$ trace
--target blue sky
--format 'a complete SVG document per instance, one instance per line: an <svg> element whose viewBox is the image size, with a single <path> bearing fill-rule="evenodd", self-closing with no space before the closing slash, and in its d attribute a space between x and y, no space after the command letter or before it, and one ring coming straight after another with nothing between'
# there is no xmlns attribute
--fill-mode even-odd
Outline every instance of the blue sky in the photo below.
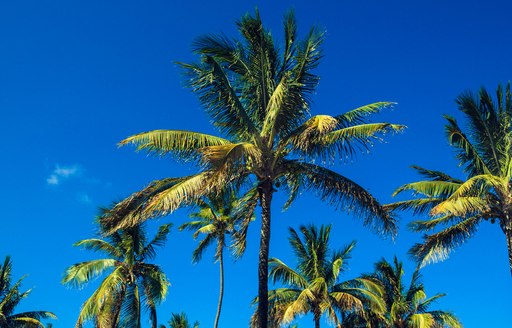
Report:
<svg viewBox="0 0 512 328"><path fill-rule="evenodd" d="M223 33L235 37L235 20L258 7L266 25L279 39L283 14L293 7L302 36L315 24L326 30L324 57L317 71L322 79L313 100L312 114L336 114L361 105L382 100L398 102L395 108L374 119L408 125L405 133L387 137L385 143L376 144L370 154L362 154L350 163L338 163L332 168L365 186L382 202L389 202L394 188L418 178L408 166L416 164L461 176L443 134L443 113L459 117L453 99L464 90L476 90L482 86L494 91L498 83L506 83L512 76L510 61L512 31L509 27L511 3L507 1L318 1L313 4L309 1L208 1L0 1L0 128L2 132L2 236L0 240L0 259L9 254L13 257L16 278L28 273L24 288L35 287L31 296L20 309L49 309L59 316L53 327L73 327L81 304L92 292L93 285L79 292L59 285L65 267L95 256L70 246L76 241L94 236L93 220L98 208L124 197L157 178L190 174L196 169L115 146L117 142L134 133L156 129L185 129L215 133L193 94L185 88L175 61L194 62L190 46L195 37L208 33ZM455 312L468 328L507 326L512 287L504 238L498 227L484 224L474 238L453 253L447 261L426 267L423 272L428 294L443 292L449 294L437 305ZM286 240L288 227L308 223L333 223L333 246L358 240L346 279L371 270L373 263L383 257L400 256L411 273L413 265L406 256L408 248L421 237L405 230L412 216L402 212L400 236L394 241L379 238L361 226L357 219L333 210L305 193L288 212L281 213L282 196L275 197L271 255L293 263ZM166 301L159 309L160 322L167 322L171 312L186 311L191 319L200 321L205 328L213 323L217 295L218 267L206 256L200 264L191 265L191 253L195 244L190 235L173 229L168 243L157 259L173 283ZM247 254L237 262L228 261L222 327L245 327L251 313L250 302L257 292L256 277L259 220L252 228ZM174 222L176 227L186 219L187 211L183 211L151 223L153 230L159 223ZM300 327L312 325L307 317Z"/></svg>

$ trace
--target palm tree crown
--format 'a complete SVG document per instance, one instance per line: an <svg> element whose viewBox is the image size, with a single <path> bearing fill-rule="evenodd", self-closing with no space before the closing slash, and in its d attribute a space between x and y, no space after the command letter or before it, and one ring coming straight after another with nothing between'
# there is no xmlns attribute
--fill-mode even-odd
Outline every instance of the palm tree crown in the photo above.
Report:
<svg viewBox="0 0 512 328"><path fill-rule="evenodd" d="M347 317L347 327L360 328L370 327L375 328L461 328L462 326L458 319L450 312L438 310L430 310L433 303L440 298L445 296L445 294L437 294L431 297L427 298L424 286L421 282L421 276L418 268L414 271L411 281L408 286L403 279L404 272L402 263L395 257L392 264L383 259L375 264L375 272L367 277L367 279L372 279L383 287L383 296L385 307L384 313L376 313L372 311L368 311L362 316L356 313L352 314Z"/></svg>
<svg viewBox="0 0 512 328"><path fill-rule="evenodd" d="M422 264L446 258L451 249L459 245L474 234L481 222L486 221L498 223L506 238L508 247L510 267L512 274L512 127L512 102L509 82L505 91L498 85L495 101L483 87L476 98L471 92L462 93L457 99L458 108L464 115L467 120L467 133L463 132L453 117L445 116L447 122L445 129L450 145L455 148L457 158L466 176L466 179L458 179L442 172L430 170L415 166L416 170L428 180L421 181L407 184L396 190L395 195L407 191L412 191L420 197L388 205L395 209L410 209L417 214L428 213L431 218L427 220L419 220L411 223L411 228L416 231L427 232L440 228L438 232L425 236L423 243L415 245L411 251Z"/></svg>
<svg viewBox="0 0 512 328"><path fill-rule="evenodd" d="M30 311L19 313L15 313L15 309L23 299L27 298L32 290L29 290L22 292L20 289L22 278L12 284L12 262L9 256L7 256L4 261L3 265L0 264L0 328L43 328L46 326L39 320L46 319L54 319L58 318L52 313L47 311Z"/></svg>
<svg viewBox="0 0 512 328"><path fill-rule="evenodd" d="M237 24L242 40L233 40L224 36L208 35L197 39L194 45L195 51L201 58L201 63L181 64L187 75L187 83L196 94L224 138L201 133L177 130L158 130L137 134L122 141L120 145L135 144L137 148L161 156L170 155L199 164L203 171L188 177L155 181L143 190L132 195L116 208L118 215L105 224L113 230L135 224L152 216L167 214L184 205L193 203L205 195L223 188L227 184L240 185L252 176L255 180L262 213L260 236L260 255L258 271L259 289L259 313L264 328L267 314L267 287L272 195L278 187L290 194L286 207L304 190L314 190L323 199L340 209L352 211L368 225L381 232L395 232L395 222L370 193L348 178L312 162L316 160L331 162L338 155L342 158L353 156L358 150L366 149L380 134L401 130L404 126L386 123L367 123L368 116L392 105L389 101L364 106L337 116L323 115L309 116L310 100L319 79L313 72L320 60L323 34L313 28L303 41L297 41L295 18L291 12L284 19L285 42L280 51L269 31L264 28L258 13L254 16L245 15Z"/></svg>
<svg viewBox="0 0 512 328"><path fill-rule="evenodd" d="M340 250L332 250L329 245L331 225L318 229L314 226L300 226L302 237L291 227L289 241L298 262L295 270L276 258L270 259L270 278L275 282L282 282L287 287L277 289L270 292L273 318L279 324L288 323L298 316L308 313L312 313L315 327L320 327L320 319L323 314L327 315L328 319L338 327L341 327L341 317L354 312L362 312L364 303L377 312L382 303L379 297L379 289L370 279L360 278L342 282L339 281L340 275L345 269L352 250L355 245L355 241Z"/></svg>
<svg viewBox="0 0 512 328"><path fill-rule="evenodd" d="M193 238L197 238L201 233L204 237L193 252L193 261L196 262L200 260L204 252L212 243L216 242L216 251L214 257L219 262L220 272L220 285L218 306L214 326L214 328L218 327L221 312L224 289L224 248L230 247L235 257L239 257L244 253L246 242L246 235L249 223L254 219L254 212L255 202L245 201L246 197L251 198L254 191L249 192L239 200L234 190L228 188L223 190L218 194L212 194L200 200L196 206L197 210L189 215L193 220L180 226L180 230L186 229L194 231ZM230 236L233 240L230 246L229 242Z"/></svg>
<svg viewBox="0 0 512 328"><path fill-rule="evenodd" d="M83 305L75 327L82 327L85 321L94 320L96 326L102 328L130 327L141 328L141 305L149 311L152 328L157 328L156 306L166 297L169 283L165 275L157 265L146 263L156 256L156 247L162 246L165 242L171 225L167 224L160 227L154 238L148 242L143 226L139 225L118 231L108 236L106 240L102 239L88 239L77 242L74 246L80 246L93 251L99 251L105 254L106 258L74 264L66 270L62 283L78 287L82 287L95 278L107 272L107 275L93 294Z"/></svg>

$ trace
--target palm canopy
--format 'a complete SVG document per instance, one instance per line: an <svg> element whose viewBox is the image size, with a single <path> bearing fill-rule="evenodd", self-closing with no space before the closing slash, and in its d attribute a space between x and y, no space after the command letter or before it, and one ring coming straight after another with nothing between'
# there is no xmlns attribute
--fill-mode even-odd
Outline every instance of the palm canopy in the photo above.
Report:
<svg viewBox="0 0 512 328"><path fill-rule="evenodd" d="M377 312L383 307L379 288L371 279L361 278L340 282L340 275L345 271L350 254L355 245L355 241L339 250L334 250L330 248L329 242L331 226L322 226L318 228L312 225L299 227L302 237L291 227L289 241L297 260L296 269L291 268L282 261L276 258L270 259L270 278L274 283L281 282L285 287L270 291L269 298L272 308L272 320L277 321L277 326L291 322L295 318L311 312L316 327L320 327L320 317L325 314L330 321L340 328L342 321L342 317L350 313L358 313L363 311L364 305Z"/></svg>
<svg viewBox="0 0 512 328"><path fill-rule="evenodd" d="M453 117L445 116L446 121L445 130L449 143L455 150L457 160L465 175L465 179L458 179L442 172L414 167L426 180L410 183L402 186L395 191L395 195L411 190L417 197L413 199L392 203L389 208L411 210L416 214L428 214L430 219L411 222L410 226L414 231L431 233L424 237L423 243L417 244L411 249L411 253L423 264L445 259L450 251L461 244L476 232L479 224L484 221L499 224L507 239L511 272L512 272L512 193L511 189L512 169L512 131L511 127L512 117L512 108L510 82L505 89L498 85L495 101L483 87L477 96L469 92L462 93L457 99L458 108L465 116L467 122L466 133ZM435 229L439 231L432 233Z"/></svg>
<svg viewBox="0 0 512 328"><path fill-rule="evenodd" d="M169 328L199 328L199 323L197 320L192 326L189 321L187 315L183 312L179 313L173 313L171 314L171 318L168 323L169 324ZM163 325L160 325L160 328L167 328Z"/></svg>
<svg viewBox="0 0 512 328"><path fill-rule="evenodd" d="M180 230L186 229L194 232L193 235L195 239L200 235L204 236L193 253L193 261L196 262L200 260L204 252L212 243L216 243L216 249L214 257L219 263L220 273L220 281L219 298L217 312L214 324L214 328L218 328L222 305L224 289L224 249L229 247L236 258L241 256L245 250L246 242L246 236L249 224L254 218L254 212L256 201L250 201L257 194L256 190L250 190L247 194L242 197L237 197L236 191L231 188L226 188L217 194L213 193L199 201L196 205L196 210L189 215L193 220L180 226Z"/></svg>
<svg viewBox="0 0 512 328"><path fill-rule="evenodd" d="M437 294L431 297L427 297L423 283L421 281L421 275L419 271L419 266L414 272L410 284L406 283L403 278L404 274L403 264L395 257L392 264L383 259L375 264L375 272L365 277L374 281L382 287L383 292L382 296L385 304L385 311L382 313L376 313L370 310L365 312L365 315L360 315L356 313L349 315L346 319L347 326L355 328L364 328L368 327L379 328L461 328L462 325L456 316L449 312L438 310L430 310L435 301L445 296L445 294Z"/></svg>
<svg viewBox="0 0 512 328"><path fill-rule="evenodd" d="M119 214L111 217L105 224L113 230L136 224L153 216L169 214L181 206L194 203L209 193L216 192L228 184L240 185L252 177L256 179L262 211L259 278L262 307L259 312L266 313L266 290L270 233L270 206L274 187L279 187L290 194L286 207L304 190L312 190L322 199L341 209L351 211L367 225L382 233L396 233L395 221L370 193L348 178L312 162L316 160L331 162L337 157L345 159L368 147L373 142L380 139L383 134L402 130L404 126L387 123L369 123L368 117L393 104L389 102L380 102L364 106L339 115L310 115L311 97L320 78L313 72L322 57L323 33L313 27L303 40L297 41L297 29L293 13L287 14L284 19L284 44L280 51L270 32L264 28L258 12L255 16L245 15L237 24L241 39L237 40L221 35L207 35L196 40L193 51L200 56L200 63L181 64L186 74L188 86L197 94L201 103L223 136L219 137L197 132L177 130L155 130L134 135L123 140L120 145L134 144L141 150L160 156L171 156L196 163L201 168L201 172L184 178L158 180L123 201L116 210Z"/></svg>
<svg viewBox="0 0 512 328"><path fill-rule="evenodd" d="M0 327L5 328L43 328L46 326L40 321L43 319L54 319L58 318L51 312L45 311L30 311L18 313L15 313L15 309L21 301L28 297L32 290L20 291L21 283L24 278L20 279L13 284L12 281L12 262L9 256L7 256L2 264L0 264Z"/></svg>
<svg viewBox="0 0 512 328"><path fill-rule="evenodd" d="M82 306L77 322L75 327L82 327L85 322L93 320L97 326L104 328L126 327L141 328L141 309L148 310L153 328L157 327L156 307L166 296L169 283L167 277L157 265L146 263L156 256L156 248L164 245L171 226L167 224L160 227L153 239L148 240L143 226L139 225L117 231L104 239L88 239L79 241L75 245L90 250L103 253L105 258L78 263L70 266L65 273L61 283L76 287L83 287L89 282L102 275L106 275L96 290ZM103 215L108 215L107 209Z"/></svg>

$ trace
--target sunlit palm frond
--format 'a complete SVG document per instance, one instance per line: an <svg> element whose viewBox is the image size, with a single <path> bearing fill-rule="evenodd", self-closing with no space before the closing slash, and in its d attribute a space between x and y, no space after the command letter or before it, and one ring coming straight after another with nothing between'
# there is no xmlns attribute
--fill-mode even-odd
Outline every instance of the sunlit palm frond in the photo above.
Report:
<svg viewBox="0 0 512 328"><path fill-rule="evenodd" d="M104 240L100 239L94 239L90 239L82 240L72 245L78 247L82 247L87 250L100 251L106 254L115 258L120 258L123 254L118 249L108 242Z"/></svg>
<svg viewBox="0 0 512 328"><path fill-rule="evenodd" d="M442 199L447 198L451 195L460 187L460 183L458 183L447 181L420 181L403 185L395 190L393 197L405 191L412 191L413 193L435 198L440 198Z"/></svg>
<svg viewBox="0 0 512 328"><path fill-rule="evenodd" d="M413 328L431 328L433 327L435 322L434 319L431 314L427 313L415 313L408 318L408 327Z"/></svg>
<svg viewBox="0 0 512 328"><path fill-rule="evenodd" d="M298 273L280 260L276 258L269 259L269 278L273 280L274 283L281 281L287 285L292 286L295 288L305 288L308 286L308 282Z"/></svg>
<svg viewBox="0 0 512 328"><path fill-rule="evenodd" d="M148 201L160 193L182 182L188 178L186 177L182 178L167 178L160 180L156 180L152 182L147 186L141 190L132 194L123 200L114 204L111 208L105 209L102 214L97 218L103 233L109 235L118 230L124 228L133 227L149 219L151 217L146 216L144 211L147 205Z"/></svg>
<svg viewBox="0 0 512 328"><path fill-rule="evenodd" d="M244 142L239 143L219 146L206 147L201 150L204 163L216 169L222 168L226 170L226 166L231 166L237 164L243 164L247 163L254 166L261 160L261 153L258 147L250 143Z"/></svg>
<svg viewBox="0 0 512 328"><path fill-rule="evenodd" d="M102 274L107 270L114 268L119 264L119 261L115 259L100 259L98 260L94 260L83 262L73 265L67 269L63 278L62 281L63 284L69 284L74 287L80 287L93 279L98 276Z"/></svg>
<svg viewBox="0 0 512 328"><path fill-rule="evenodd" d="M416 244L411 248L410 252L417 260L423 266L429 263L440 261L446 259L450 251L461 244L475 233L478 225L482 220L476 216L471 218L468 218L441 231L432 235L424 236L422 244Z"/></svg>
<svg viewBox="0 0 512 328"><path fill-rule="evenodd" d="M370 115L378 113L384 109L390 108L397 103L391 102L377 102L371 104L365 105L360 107L346 112L342 114L335 117L341 127L343 128L355 125L363 124L368 123L365 118Z"/></svg>
<svg viewBox="0 0 512 328"><path fill-rule="evenodd" d="M121 146L132 144L136 145L138 151L144 150L150 153L158 156L173 155L178 159L195 160L199 160L199 155L198 150L205 147L217 146L230 144L230 141L222 138L206 134L188 131L172 130L156 130L145 132L134 135L123 140L118 144Z"/></svg>

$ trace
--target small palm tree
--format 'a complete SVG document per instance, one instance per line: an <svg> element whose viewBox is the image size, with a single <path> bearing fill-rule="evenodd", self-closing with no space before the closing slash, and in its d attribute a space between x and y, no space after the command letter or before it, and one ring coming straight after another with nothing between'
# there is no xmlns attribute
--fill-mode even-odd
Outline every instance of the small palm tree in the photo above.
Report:
<svg viewBox="0 0 512 328"><path fill-rule="evenodd" d="M92 295L82 306L76 325L77 328L81 327L86 321L93 320L96 327L103 328L132 327L141 328L141 303L149 310L151 327L157 328L157 318L156 307L166 296L169 283L166 276L157 265L145 263L156 256L156 247L164 245L171 225L167 224L160 227L154 238L148 242L143 226L139 225L121 230L108 236L106 239L88 239L77 242L74 246L80 246L86 249L101 252L107 255L106 258L74 264L66 270L62 283L77 287L82 287L100 275L107 274L96 291ZM104 215L109 215L107 210Z"/></svg>
<svg viewBox="0 0 512 328"><path fill-rule="evenodd" d="M226 189L218 194L213 194L200 200L197 205L197 211L190 214L190 217L194 220L181 225L179 229L181 230L185 229L194 231L193 237L196 238L201 234L205 237L201 240L193 253L193 262L197 262L201 259L204 252L212 243L216 242L216 251L214 257L219 263L220 273L220 284L218 306L214 324L214 328L218 327L221 312L224 290L224 251L228 244L227 238L233 237L233 243L230 248L231 248L235 257L241 256L245 249L245 236L248 227L248 223L254 219L254 203L244 201L245 197L251 197L251 192L247 194L243 199L238 199L235 191L231 189Z"/></svg>
<svg viewBox="0 0 512 328"><path fill-rule="evenodd" d="M304 40L297 41L297 29L293 13L288 14L284 21L285 42L280 51L270 32L264 28L258 12L254 16L246 15L237 24L243 40L232 40L222 36L208 35L195 41L195 52L201 56L201 63L183 64L190 85L216 126L226 138L195 132L176 130L156 130L135 135L122 141L120 145L135 144L138 150L144 150L162 156L170 155L200 164L201 172L184 178L159 180L128 198L116 209L119 214L107 224L113 230L132 225L154 216L168 214L185 204L190 204L230 183L240 185L252 177L256 180L261 211L260 247L258 271L258 311L262 328L266 327L268 308L268 260L270 243L272 198L277 186L290 193L286 207L304 190L313 190L323 199L339 209L351 211L378 232L392 232L396 230L395 222L370 193L350 179L312 162L333 162L338 155L342 158L352 157L361 150L365 150L384 133L402 130L404 126L386 123L368 123L367 117L391 106L391 102L380 102L364 106L337 116L323 115L309 116L310 99L320 78L313 72L322 57L321 48L324 34L313 28Z"/></svg>
<svg viewBox="0 0 512 328"><path fill-rule="evenodd" d="M193 323L195 324L190 324L186 315L183 311L182 313L173 313L171 314L171 318L168 323L169 324L169 328L199 328L199 322L197 321ZM161 326L158 328L167 328L163 325L159 325Z"/></svg>
<svg viewBox="0 0 512 328"><path fill-rule="evenodd" d="M274 317L279 325L288 323L298 316L308 313L312 313L315 327L319 328L322 315L326 315L328 319L338 327L341 327L341 314L356 312L361 312L366 304L377 312L382 303L377 285L371 279L359 278L343 282L339 281L340 275L345 269L352 250L355 245L355 241L340 250L332 250L329 245L331 225L318 229L314 226L301 226L302 239L294 229L290 227L290 236L289 241L298 262L295 270L276 258L270 259L270 278L287 286L270 292L269 299L273 305Z"/></svg>
<svg viewBox="0 0 512 328"><path fill-rule="evenodd" d="M481 222L498 223L506 238L508 249L510 268L512 274L512 96L509 82L505 91L498 85L495 101L483 87L476 98L471 92L462 93L457 99L458 109L466 116L468 126L465 134L453 117L445 116L447 122L445 129L450 145L454 147L460 167L463 167L464 179L455 178L442 172L414 167L426 180L407 184L397 189L394 195L410 190L420 197L388 205L390 208L411 210L416 214L430 214L430 219L411 222L410 227L415 231L431 233L423 238L423 243L417 244L410 250L422 265L445 259L450 251L461 244L475 233ZM439 228L438 232L432 233L435 228Z"/></svg>
<svg viewBox="0 0 512 328"><path fill-rule="evenodd" d="M58 318L52 313L47 311L32 311L17 313L15 313L15 309L23 299L27 298L31 292L31 289L23 292L20 289L21 283L24 278L20 279L12 285L12 278L11 274L12 268L12 262L9 256L7 256L4 261L3 265L0 264L0 328L34 328L39 327L43 328L46 326L39 320L46 319L54 319Z"/></svg>
<svg viewBox="0 0 512 328"><path fill-rule="evenodd" d="M358 328L364 328L368 327L377 328L461 328L462 325L456 316L449 312L438 310L430 310L433 303L440 298L445 296L445 294L437 294L431 297L427 298L424 286L421 282L421 277L418 267L413 274L410 284L407 286L403 279L404 272L402 263L395 257L392 264L383 259L375 264L375 272L366 278L373 279L383 287L383 298L385 302L385 313L375 313L372 311L365 312L365 315L354 313L348 316L345 321L347 327Z"/></svg>

